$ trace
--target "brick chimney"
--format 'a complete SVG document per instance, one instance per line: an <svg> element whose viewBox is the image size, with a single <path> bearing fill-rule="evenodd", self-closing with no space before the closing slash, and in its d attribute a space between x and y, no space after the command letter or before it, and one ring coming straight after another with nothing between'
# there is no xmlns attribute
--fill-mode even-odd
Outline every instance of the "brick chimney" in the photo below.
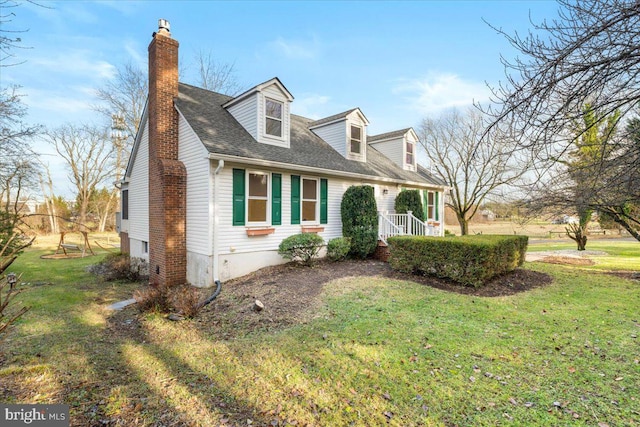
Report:
<svg viewBox="0 0 640 427"><path fill-rule="evenodd" d="M178 160L178 114L174 106L174 101L178 95L178 42L171 38L168 21L160 19L158 31L153 34L153 38L148 48L149 60L149 96L148 100L149 142L149 254L150 283L158 285L178 285L186 282L186 170L184 164Z"/></svg>

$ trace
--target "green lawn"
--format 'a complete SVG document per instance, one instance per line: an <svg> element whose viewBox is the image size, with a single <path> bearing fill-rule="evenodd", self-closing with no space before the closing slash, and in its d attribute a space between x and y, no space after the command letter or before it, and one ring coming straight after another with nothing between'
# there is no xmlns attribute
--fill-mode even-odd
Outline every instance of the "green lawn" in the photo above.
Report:
<svg viewBox="0 0 640 427"><path fill-rule="evenodd" d="M604 239L598 240L591 240L587 242L586 251L599 251L606 252L606 255L601 255L590 257L596 264L592 266L582 267L588 270L623 270L640 271L640 242L636 241L613 241ZM573 242L546 242L529 245L528 252L568 250L575 250L577 245Z"/></svg>
<svg viewBox="0 0 640 427"><path fill-rule="evenodd" d="M640 418L640 284L595 270L528 262L525 267L553 275L552 285L509 297L485 298L453 294L414 283L377 278L349 278L325 285L325 304L315 321L283 330L222 341L199 321L172 323L157 315L142 317L139 326L133 308L114 316L103 308L109 302L130 297L133 284L101 284L83 270L93 259L58 261L39 260L37 250L23 255L13 267L26 272L23 279L31 284L20 298L33 307L1 346L6 358L0 365L0 401L41 403L62 402L72 405L72 425L100 425L101 421L124 425L256 425L373 426L377 425L476 426L516 425L521 426L638 426ZM640 246L607 242L610 258L606 270L640 270Z"/></svg>

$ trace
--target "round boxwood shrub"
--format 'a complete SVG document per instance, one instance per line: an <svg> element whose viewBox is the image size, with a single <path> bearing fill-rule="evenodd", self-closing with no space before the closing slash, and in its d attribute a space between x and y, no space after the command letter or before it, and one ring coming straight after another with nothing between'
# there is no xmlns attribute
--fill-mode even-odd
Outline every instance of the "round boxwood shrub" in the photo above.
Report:
<svg viewBox="0 0 640 427"><path fill-rule="evenodd" d="M412 211L413 216L417 218L422 221L424 221L424 214L423 205L421 199L419 190L405 190L398 194L395 200L395 209L396 213L402 214L406 214L408 211Z"/></svg>
<svg viewBox="0 0 640 427"><path fill-rule="evenodd" d="M339 237L330 240L327 245L327 258L332 261L339 261L344 259L348 256L351 246L351 239L347 237Z"/></svg>
<svg viewBox="0 0 640 427"><path fill-rule="evenodd" d="M343 232L343 236L351 239L350 255L360 258L365 258L374 252L377 245L378 237L378 224L377 207L373 187L365 185L363 186L350 186L344 194L341 205L341 212Z"/></svg>
<svg viewBox="0 0 640 427"><path fill-rule="evenodd" d="M300 261L308 265L310 265L324 244L324 241L322 237L314 233L302 233L286 237L279 245L278 253L286 259L296 261Z"/></svg>

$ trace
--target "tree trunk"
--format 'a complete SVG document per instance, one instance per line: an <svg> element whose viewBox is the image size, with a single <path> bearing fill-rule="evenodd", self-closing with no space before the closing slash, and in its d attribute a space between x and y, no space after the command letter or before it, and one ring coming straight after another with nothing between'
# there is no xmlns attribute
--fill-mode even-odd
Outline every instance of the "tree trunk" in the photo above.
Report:
<svg viewBox="0 0 640 427"><path fill-rule="evenodd" d="M468 235L468 220L465 218L458 216L458 221L460 226L461 234L462 235Z"/></svg>
<svg viewBox="0 0 640 427"><path fill-rule="evenodd" d="M106 227L106 223L108 219L108 218L111 214L111 210L112 202L117 199L117 190L111 193L104 210L100 215L99 230L97 231L102 232L104 232Z"/></svg>
<svg viewBox="0 0 640 427"><path fill-rule="evenodd" d="M582 227L581 225L574 223L565 228L567 236L576 242L578 251L582 251L586 250L587 237L586 232L586 227Z"/></svg>

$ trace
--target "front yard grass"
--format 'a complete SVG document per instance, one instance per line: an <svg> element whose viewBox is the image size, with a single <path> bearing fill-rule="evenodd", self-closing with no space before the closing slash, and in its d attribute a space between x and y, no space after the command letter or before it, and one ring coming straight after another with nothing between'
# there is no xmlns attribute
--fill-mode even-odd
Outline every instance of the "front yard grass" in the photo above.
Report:
<svg viewBox="0 0 640 427"><path fill-rule="evenodd" d="M172 323L157 315L139 316L132 307L115 314L103 308L112 301L129 298L136 285L99 283L83 269L97 257L80 260L39 260L37 249L22 255L13 270L26 272L22 280L31 283L19 298L32 307L2 344L0 360L0 402L71 404L72 425L181 425L198 426L237 425L398 426L507 425L634 426L640 423L640 283L596 271L569 266L526 263L525 267L553 275L552 285L508 297L486 298L449 293L411 282L374 278L346 278L325 285L325 304L316 320L286 329L224 340L214 335L207 326L195 321ZM638 243L634 248L613 249L615 256L633 260L631 269L640 270ZM630 269L626 263L611 262L608 269Z"/></svg>

